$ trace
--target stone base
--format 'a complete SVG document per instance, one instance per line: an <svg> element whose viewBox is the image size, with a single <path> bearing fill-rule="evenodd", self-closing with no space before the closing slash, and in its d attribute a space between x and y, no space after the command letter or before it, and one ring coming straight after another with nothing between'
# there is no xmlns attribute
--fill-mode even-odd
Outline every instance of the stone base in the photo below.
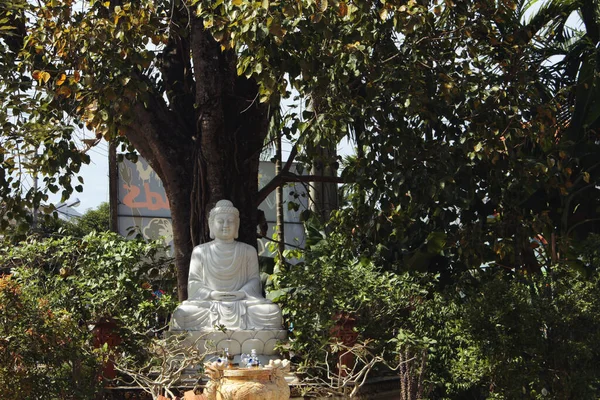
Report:
<svg viewBox="0 0 600 400"><path fill-rule="evenodd" d="M290 396L290 389L284 378L284 372L289 371L289 361L284 361L278 360L265 367L241 368L225 368L219 363L214 362L205 364L206 372L211 379L207 384L204 393L208 400L287 400Z"/></svg>
<svg viewBox="0 0 600 400"><path fill-rule="evenodd" d="M229 353L235 355L234 363L239 363L241 358L241 353L250 354L252 349L255 349L258 356L263 365L268 364L269 360L279 358L275 349L276 343L287 340L287 330L228 330L224 332L218 331L187 331L188 336L189 343L196 343L199 349L204 349L208 352L221 352L224 348L229 348ZM175 334L180 334L186 331L171 330L170 333Z"/></svg>

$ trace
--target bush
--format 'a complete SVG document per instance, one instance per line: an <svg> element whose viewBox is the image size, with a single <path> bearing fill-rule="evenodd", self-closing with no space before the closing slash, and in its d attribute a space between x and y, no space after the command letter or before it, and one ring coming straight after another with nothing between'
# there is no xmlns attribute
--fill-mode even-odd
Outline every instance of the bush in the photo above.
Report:
<svg viewBox="0 0 600 400"><path fill-rule="evenodd" d="M341 311L356 316L356 331L361 342L368 343L371 351L391 366L404 362L398 372L403 379L400 390L404 399L430 398L435 399L594 399L600 397L600 277L598 240L583 247L578 263L566 262L544 267L540 273L533 274L490 266L455 273L442 283L436 273L404 271L402 263L381 265L383 259L359 254L349 243L348 236L336 228L329 233L308 224L307 236L308 250L300 264L285 266L275 280L278 290L274 292L283 305L284 314L291 329L290 351L297 356L301 368L318 375L335 340L331 335L332 317ZM335 365L330 363L329 369L334 371Z"/></svg>
<svg viewBox="0 0 600 400"><path fill-rule="evenodd" d="M101 320L115 320L122 342L118 350L134 354L144 354L143 349L151 336L163 328L157 321L164 323L176 303L172 295L172 265L163 258L164 248L160 244L140 241L129 241L113 233L93 233L82 238L69 237L41 239L32 237L16 246L0 249L0 268L11 271L12 275L2 277L3 289L0 299L4 367L0 373L0 386L32 393L29 398L93 398L100 374L99 360L102 350L95 350L91 328ZM166 292L158 298L159 288Z"/></svg>
<svg viewBox="0 0 600 400"><path fill-rule="evenodd" d="M99 389L101 360L99 353L93 351L89 344L89 333L86 326L81 326L71 313L65 310L53 310L47 298L34 296L11 276L2 276L0 280L0 387L5 398L18 398L33 399L37 398L76 399L93 398L94 393Z"/></svg>
<svg viewBox="0 0 600 400"><path fill-rule="evenodd" d="M589 276L585 276L567 266L555 265L551 271L544 274L508 276L504 270L479 271L462 286L464 297L461 306L461 329L470 336L472 349L470 359L477 357L486 368L478 372L479 379L473 383L487 389L494 398L514 399L518 398L595 399L600 393L600 275L596 272ZM454 364L453 375L474 374L472 366Z"/></svg>
<svg viewBox="0 0 600 400"><path fill-rule="evenodd" d="M356 330L359 340L368 342L370 350L393 365L399 362L396 345L393 341L402 327L412 326L409 317L414 310L431 302L429 295L432 283L425 274L397 274L384 271L370 259L356 257L345 241L345 236L334 232L327 235L314 225L310 226L307 238L310 247L303 255L305 260L295 265L287 265L275 279L278 290L271 292L272 296L283 305L283 313L291 331L289 348L304 369L315 372L324 361L325 354L330 352L337 339L331 336L336 315L352 315L356 320ZM329 366L334 369L335 363Z"/></svg>

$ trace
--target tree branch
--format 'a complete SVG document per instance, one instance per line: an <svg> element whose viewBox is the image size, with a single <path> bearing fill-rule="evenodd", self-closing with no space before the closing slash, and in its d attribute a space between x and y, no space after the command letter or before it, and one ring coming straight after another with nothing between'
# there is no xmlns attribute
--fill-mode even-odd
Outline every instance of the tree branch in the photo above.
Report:
<svg viewBox="0 0 600 400"><path fill-rule="evenodd" d="M290 169L295 159L295 158L298 153L298 146L297 144L292 147L292 148L287 160L281 171L283 173L287 173Z"/></svg>
<svg viewBox="0 0 600 400"><path fill-rule="evenodd" d="M345 183L344 179L340 177L331 176L309 175L298 175L285 170L276 176L261 189L259 191L257 197L257 206L268 197L267 196L279 186L291 182L317 182L340 183Z"/></svg>
<svg viewBox="0 0 600 400"><path fill-rule="evenodd" d="M181 150L185 147L193 148L190 136L186 134L186 128L173 123L179 119L172 117L172 113L167 107L163 99L150 93L145 104L138 100L132 108L132 123L127 126L126 136L140 153L148 162L166 185L170 182L166 174L180 174L175 166L181 164ZM186 145L185 140L190 140Z"/></svg>

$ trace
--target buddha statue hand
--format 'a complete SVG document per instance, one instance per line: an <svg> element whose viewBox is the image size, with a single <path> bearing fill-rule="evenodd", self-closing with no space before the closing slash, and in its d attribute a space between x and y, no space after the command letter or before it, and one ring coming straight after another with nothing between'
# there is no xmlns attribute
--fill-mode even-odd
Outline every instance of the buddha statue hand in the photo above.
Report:
<svg viewBox="0 0 600 400"><path fill-rule="evenodd" d="M241 300L245 298L246 297L246 293L242 291L234 291L230 292L220 291L215 290L210 293L210 296L212 300L223 301L232 301Z"/></svg>

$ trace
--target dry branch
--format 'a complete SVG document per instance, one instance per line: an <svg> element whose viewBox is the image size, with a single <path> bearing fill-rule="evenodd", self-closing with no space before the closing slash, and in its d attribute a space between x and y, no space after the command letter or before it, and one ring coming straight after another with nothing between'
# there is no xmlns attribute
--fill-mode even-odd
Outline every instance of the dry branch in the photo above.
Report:
<svg viewBox="0 0 600 400"><path fill-rule="evenodd" d="M213 354L206 348L199 348L198 343L206 339L206 335L202 335L192 343L186 334L173 335L160 339L152 339L150 347L151 357L141 365L130 357L123 357L115 361L115 369L131 379L131 383L138 386L151 395L153 399L157 400L164 396L175 398L173 388L181 381L181 376L186 369L200 367L208 354Z"/></svg>

